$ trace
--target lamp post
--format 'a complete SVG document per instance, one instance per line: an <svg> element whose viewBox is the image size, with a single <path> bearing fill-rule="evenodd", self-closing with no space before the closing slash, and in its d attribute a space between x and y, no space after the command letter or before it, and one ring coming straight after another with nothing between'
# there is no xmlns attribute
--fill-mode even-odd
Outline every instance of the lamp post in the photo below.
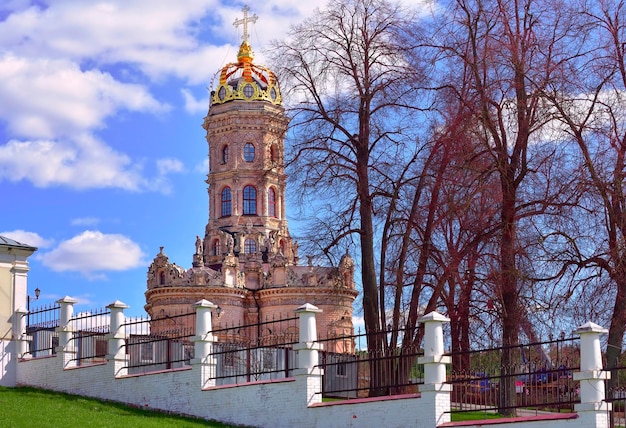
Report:
<svg viewBox="0 0 626 428"><path fill-rule="evenodd" d="M27 295L27 312L28 310L27 319L27 327L29 326L30 322L30 306L31 300L38 300L40 295L41 290L38 288L37 288L33 291L35 291L35 296L34 298L28 294Z"/></svg>
<svg viewBox="0 0 626 428"><path fill-rule="evenodd" d="M33 298L32 296L28 295L27 296L27 310L30 311L30 304L31 300L38 300L40 295L41 290L38 288L37 288L33 291L35 291L35 297Z"/></svg>

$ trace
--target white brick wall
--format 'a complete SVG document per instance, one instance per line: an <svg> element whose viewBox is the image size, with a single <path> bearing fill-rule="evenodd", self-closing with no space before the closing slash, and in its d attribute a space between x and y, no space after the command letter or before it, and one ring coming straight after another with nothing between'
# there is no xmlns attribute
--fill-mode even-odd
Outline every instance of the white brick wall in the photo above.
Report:
<svg viewBox="0 0 626 428"><path fill-rule="evenodd" d="M200 387L201 379L199 366L184 370L118 378L113 377L113 363L62 370L59 356L21 361L18 365L18 384L38 387L131 404L136 406L164 410L237 424L265 427L373 427L400 427L431 428L435 423L426 421L424 415L433 413L423 406L431 406L430 400L415 398L376 401L353 404L327 404L307 407L307 376L298 376L281 382L261 383L209 389L203 391Z"/></svg>
<svg viewBox="0 0 626 428"><path fill-rule="evenodd" d="M164 410L237 424L264 427L338 427L386 427L435 428L436 422L432 419L435 412L435 406L446 406L445 393L427 392L420 398L405 398L363 402L359 400L328 403L307 406L307 376L299 376L279 382L250 384L201 390L200 366L194 366L190 369L137 376L115 378L113 361L102 365L61 370L60 357L45 357L40 359L26 360L18 363L18 384L33 386L103 399L127 403L141 407ZM582 414L577 419L510 423L498 425L504 428L591 428L595 416ZM600 417L598 428L602 428Z"/></svg>
<svg viewBox="0 0 626 428"><path fill-rule="evenodd" d="M295 378L278 381L202 389L202 385L207 383L208 359L193 360L191 368L136 376L121 376L124 353L112 354L108 363L94 366L66 368L63 349L55 356L18 361L16 375L18 385L27 385L131 404L140 407L163 410L241 425L267 427L322 427L326 428L363 427L394 427L429 428L455 426L449 422L450 397L447 384L439 383L445 381L445 371L439 369L444 365L439 355L429 355L421 358L428 367L434 381L422 387L422 394L378 399L360 399L322 404L315 392L321 390L320 375L315 367L317 361L315 337L305 326L315 324L302 322L310 317L318 308L301 306L300 342L296 348L300 354L300 368L295 370ZM509 428L608 428L606 411L594 411L596 403L585 403L577 418L565 420L531 421L504 423L498 420L498 426ZM430 314L423 318L428 332L437 332L445 318L437 314ZM209 337L198 336L194 339L197 349L204 349ZM582 332L586 334L599 334L595 325ZM116 335L110 337L110 349L116 349L114 345ZM200 308L210 308L210 302L201 303ZM441 335L431 334L434 339L441 341ZM438 347L426 343L425 350ZM599 379L587 376L595 383ZM443 349L442 343L434 343Z"/></svg>

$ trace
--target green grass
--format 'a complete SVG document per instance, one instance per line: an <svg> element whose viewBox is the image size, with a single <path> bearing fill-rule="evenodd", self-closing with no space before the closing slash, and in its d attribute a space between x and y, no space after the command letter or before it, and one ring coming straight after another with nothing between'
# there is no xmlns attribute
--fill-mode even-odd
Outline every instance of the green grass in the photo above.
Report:
<svg viewBox="0 0 626 428"><path fill-rule="evenodd" d="M451 422L470 421L479 420L496 419L504 417L500 414L493 413L489 413L481 411L457 412L452 411L451 416Z"/></svg>
<svg viewBox="0 0 626 428"><path fill-rule="evenodd" d="M230 427L220 423L172 415L140 408L136 408L112 402L104 402L84 397L25 387L15 388L0 387L0 427L86 427L90 428L105 427L131 428L136 427L157 427L161 428L178 427Z"/></svg>

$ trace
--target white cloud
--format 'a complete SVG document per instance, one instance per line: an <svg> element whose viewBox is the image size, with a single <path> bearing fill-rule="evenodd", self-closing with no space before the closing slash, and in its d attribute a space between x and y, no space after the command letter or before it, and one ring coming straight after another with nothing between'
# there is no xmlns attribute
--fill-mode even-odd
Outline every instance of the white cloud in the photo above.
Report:
<svg viewBox="0 0 626 428"><path fill-rule="evenodd" d="M126 236L118 234L104 234L98 231L88 230L70 239L62 242L54 249L48 253L39 254L38 258L53 271L64 272L78 272L91 279L102 278L105 271L123 271L146 265L145 256L138 245Z"/></svg>
<svg viewBox="0 0 626 428"><path fill-rule="evenodd" d="M215 0L178 0L175 5L169 0L135 0L133 1L80 2L54 1L44 9L35 6L12 14L0 25L0 45L11 47L25 57L37 58L44 51L49 58L69 58L77 62L89 57L100 64L128 63L153 76L173 73L185 78L199 74L198 67L184 69L193 53L198 51L200 47L197 37L199 19L218 10L219 2ZM218 28L221 21L216 20Z"/></svg>
<svg viewBox="0 0 626 428"><path fill-rule="evenodd" d="M160 103L152 97L146 88L140 85L117 82L110 74L96 70L82 71L77 64L66 60L26 59L10 54L5 54L0 57L0 79L3 83L0 87L0 116L7 122L9 130L15 135L27 138L55 138L102 127L106 119L122 109L155 113L159 113L169 110L168 106Z"/></svg>
<svg viewBox="0 0 626 428"><path fill-rule="evenodd" d="M10 54L0 55L0 78L5 84L0 86L0 117L6 121L8 130L21 138L11 140L0 146L0 178L12 181L27 180L39 188L60 185L78 189L113 187L136 191L152 188L148 180L142 177L141 165L133 163L127 155L118 152L92 135L93 130L104 126L106 119L116 114L121 109L154 113L166 112L170 107L155 100L144 86L118 82L109 74L97 70L83 71L75 64L66 60L24 59Z"/></svg>
<svg viewBox="0 0 626 428"><path fill-rule="evenodd" d="M202 113L206 113L209 105L209 97L203 98L199 100L195 98L191 91L185 88L181 90L185 103L185 111L191 114Z"/></svg>
<svg viewBox="0 0 626 428"><path fill-rule="evenodd" d="M0 148L0 178L12 181L28 180L38 187L45 187L60 185L78 189L115 187L133 191L137 191L150 188L148 181L141 176L141 166L132 163L127 155L117 152L100 141L88 135L84 135L73 141L54 141L48 140L22 141L12 140Z"/></svg>
<svg viewBox="0 0 626 428"><path fill-rule="evenodd" d="M106 127L108 120L125 110L153 114L168 112L171 106L157 100L151 93L150 80L177 77L191 84L210 84L211 78L225 63L234 61L242 30L233 26L234 19L242 16L240 6L223 5L217 0L180 0L174 5L168 0L133 0L98 2L55 1L40 7L15 0L0 7L1 11L10 11L0 25L0 117L9 133L0 144L0 180L29 181L38 187L64 186L77 189L102 188L119 188L133 191L156 190L166 193L172 190L166 174L182 171L182 163L157 161L158 176L145 178L142 165L95 136L95 132ZM282 0L258 5L252 11L260 16L259 22L250 29L252 39L265 44L288 29L288 23L299 20L322 1L308 2L304 5L293 0ZM186 111L194 113L207 111L208 100L197 100L189 89L182 89ZM204 41L209 33L211 41ZM256 57L262 62L262 54Z"/></svg>
<svg viewBox="0 0 626 428"><path fill-rule="evenodd" d="M179 173L184 171L184 165L180 160L172 158L167 158L165 159L160 159L156 162L159 175L166 175L170 173Z"/></svg>
<svg viewBox="0 0 626 428"><path fill-rule="evenodd" d="M42 237L36 232L31 232L19 229L16 230L0 232L0 236L1 235L14 240L18 242L39 248L45 248L49 247L53 244L53 240L49 240Z"/></svg>
<svg viewBox="0 0 626 428"><path fill-rule="evenodd" d="M100 221L101 220L95 217L84 217L82 218L76 218L71 220L71 225L76 226L90 226L97 225Z"/></svg>
<svg viewBox="0 0 626 428"><path fill-rule="evenodd" d="M125 1L89 2L56 1L50 3L45 9L34 6L14 12L4 21L0 23L0 46L8 47L27 58L39 58L44 51L48 58L67 58L79 63L87 58L103 65L126 63L154 78L174 75L193 83L205 82L210 74L227 62L234 61L242 30L233 26L234 20L242 17L241 6L226 5L217 0L179 0L174 4L169 0L123 0ZM268 43L288 30L289 25L300 21L317 7L325 5L325 0L308 1L282 0L255 4L251 11L260 17L259 21L249 28L252 45L258 50ZM223 38L216 44L203 43L198 36L204 32Z"/></svg>
<svg viewBox="0 0 626 428"><path fill-rule="evenodd" d="M208 174L209 170L209 163L208 158L205 158L202 162L198 164L194 167L194 171L204 174Z"/></svg>

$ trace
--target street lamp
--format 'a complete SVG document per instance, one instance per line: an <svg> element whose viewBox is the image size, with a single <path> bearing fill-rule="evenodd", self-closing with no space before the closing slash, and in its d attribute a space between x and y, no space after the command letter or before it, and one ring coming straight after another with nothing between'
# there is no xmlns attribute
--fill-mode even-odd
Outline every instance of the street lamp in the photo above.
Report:
<svg viewBox="0 0 626 428"><path fill-rule="evenodd" d="M35 291L35 296L34 298L28 294L27 295L27 331L30 324L30 304L31 300L38 300L40 295L41 289L37 288L33 291Z"/></svg>
<svg viewBox="0 0 626 428"><path fill-rule="evenodd" d="M33 298L32 296L28 295L27 296L27 310L30 311L30 304L31 300L38 300L40 295L41 290L38 288L37 288L33 291L35 291L35 297Z"/></svg>

